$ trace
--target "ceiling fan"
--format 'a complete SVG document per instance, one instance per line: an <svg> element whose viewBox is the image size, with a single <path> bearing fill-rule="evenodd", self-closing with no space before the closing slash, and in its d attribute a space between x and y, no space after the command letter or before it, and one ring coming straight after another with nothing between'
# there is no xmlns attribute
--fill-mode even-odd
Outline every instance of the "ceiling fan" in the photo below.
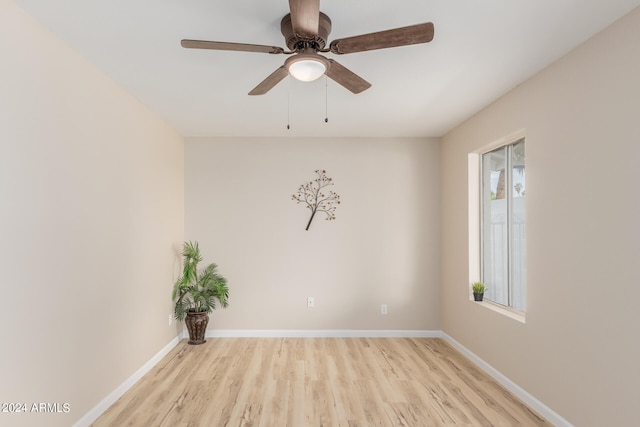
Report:
<svg viewBox="0 0 640 427"><path fill-rule="evenodd" d="M289 74L300 81L312 81L325 74L333 80L355 94L359 93L369 88L371 84L334 60L321 55L318 53L346 54L430 42L433 38L435 26L430 22L334 40L327 46L328 36L331 31L331 19L319 10L320 0L289 0L290 13L284 16L281 22L281 31L289 50L274 46L226 42L194 40L185 39L181 41L182 47L187 48L237 51L292 55L275 71L249 92L249 95L264 95Z"/></svg>

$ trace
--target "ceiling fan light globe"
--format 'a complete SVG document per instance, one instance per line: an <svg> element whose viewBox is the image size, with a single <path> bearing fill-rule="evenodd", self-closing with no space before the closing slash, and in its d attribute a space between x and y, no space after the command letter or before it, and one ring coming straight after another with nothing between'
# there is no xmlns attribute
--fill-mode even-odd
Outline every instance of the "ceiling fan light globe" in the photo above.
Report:
<svg viewBox="0 0 640 427"><path fill-rule="evenodd" d="M326 73L327 66L322 62L315 59L301 59L296 61L293 61L289 64L288 69L289 73L295 78L300 81L309 82L316 80Z"/></svg>

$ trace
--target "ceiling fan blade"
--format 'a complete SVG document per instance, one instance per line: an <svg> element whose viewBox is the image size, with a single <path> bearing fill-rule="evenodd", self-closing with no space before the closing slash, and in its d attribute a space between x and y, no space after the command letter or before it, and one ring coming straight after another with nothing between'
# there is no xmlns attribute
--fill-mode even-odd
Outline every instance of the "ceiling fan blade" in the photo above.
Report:
<svg viewBox="0 0 640 427"><path fill-rule="evenodd" d="M345 54L387 48L430 42L433 38L434 34L434 28L433 23L429 22L420 24L372 33L340 39L333 40L330 45L330 51L335 54Z"/></svg>
<svg viewBox="0 0 640 427"><path fill-rule="evenodd" d="M211 41L191 40L185 39L181 41L181 46L185 48L203 49L222 50L234 51L255 52L277 54L284 53L284 49L279 47L273 46L224 42Z"/></svg>
<svg viewBox="0 0 640 427"><path fill-rule="evenodd" d="M288 70L282 65L253 89L249 93L249 95L261 95L265 94L270 90L288 75Z"/></svg>
<svg viewBox="0 0 640 427"><path fill-rule="evenodd" d="M303 38L313 39L318 35L319 19L320 14L319 7L319 0L289 0L291 20L294 33Z"/></svg>
<svg viewBox="0 0 640 427"><path fill-rule="evenodd" d="M330 65L326 72L327 76L353 93L358 94L371 87L371 84L354 73L334 60L328 59Z"/></svg>

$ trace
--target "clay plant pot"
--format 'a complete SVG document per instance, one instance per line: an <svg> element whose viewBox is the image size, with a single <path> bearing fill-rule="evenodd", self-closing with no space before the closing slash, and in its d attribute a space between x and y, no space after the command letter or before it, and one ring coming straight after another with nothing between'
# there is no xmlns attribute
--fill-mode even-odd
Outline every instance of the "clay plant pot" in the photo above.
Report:
<svg viewBox="0 0 640 427"><path fill-rule="evenodd" d="M473 293L474 297L474 301L483 301L483 293Z"/></svg>
<svg viewBox="0 0 640 427"><path fill-rule="evenodd" d="M189 339L188 344L194 345L198 345L206 343L205 334L207 326L209 319L208 313L204 312L188 312L185 321L189 334Z"/></svg>

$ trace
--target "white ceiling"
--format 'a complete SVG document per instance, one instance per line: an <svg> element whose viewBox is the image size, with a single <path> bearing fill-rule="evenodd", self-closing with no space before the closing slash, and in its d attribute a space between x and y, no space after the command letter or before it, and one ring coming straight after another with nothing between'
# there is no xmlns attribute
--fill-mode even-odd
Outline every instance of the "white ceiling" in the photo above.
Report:
<svg viewBox="0 0 640 427"><path fill-rule="evenodd" d="M75 0L13 0L24 10L42 23L185 136L440 136L639 5L640 0L400 0L393 2L362 0L321 0L320 9L331 18L334 27L328 40L431 21L436 27L432 43L339 56L327 54L371 83L373 87L358 95L354 95L332 81L322 78L314 83L303 83L287 78L264 96L247 96L249 91L284 62L286 55L187 49L179 47L183 38L285 46L279 23L288 10L287 0L121 0L99 1ZM325 123L325 108L329 121Z"/></svg>

